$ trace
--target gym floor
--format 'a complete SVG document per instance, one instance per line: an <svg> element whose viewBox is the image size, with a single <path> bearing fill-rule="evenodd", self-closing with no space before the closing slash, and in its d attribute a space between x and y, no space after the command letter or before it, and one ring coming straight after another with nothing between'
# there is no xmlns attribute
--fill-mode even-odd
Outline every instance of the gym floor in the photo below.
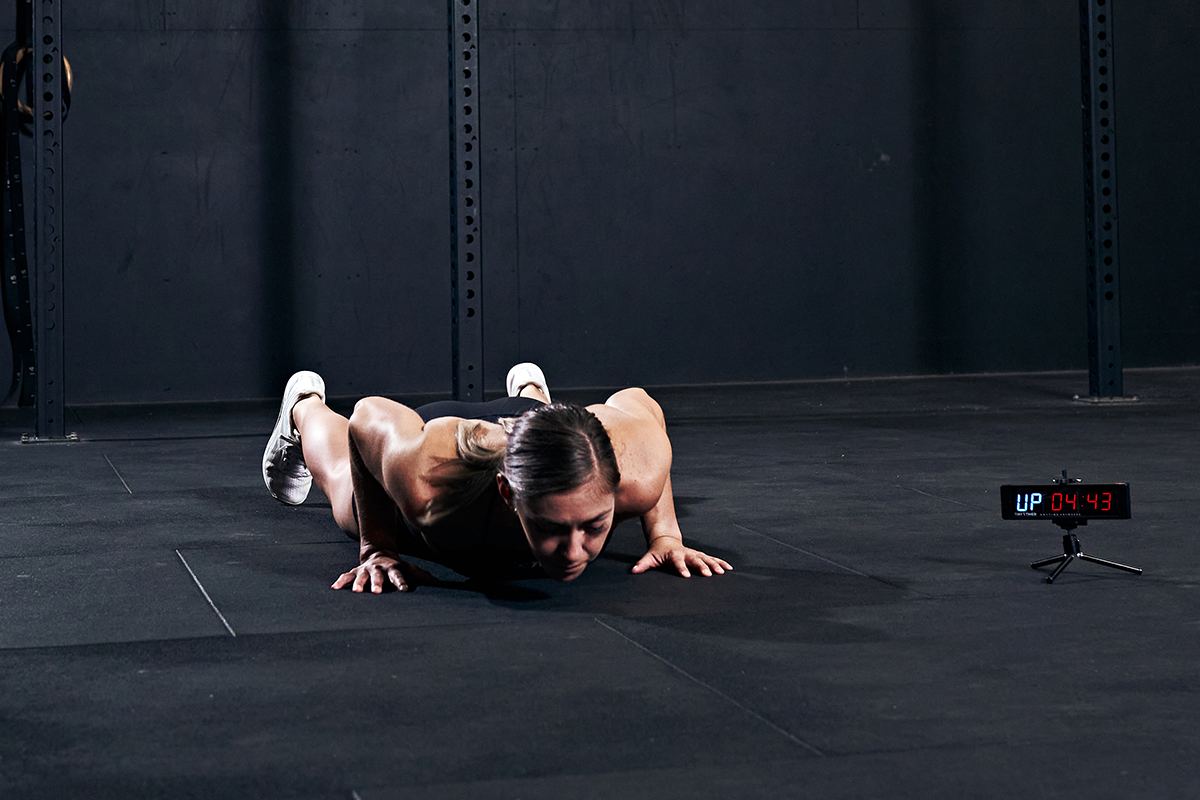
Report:
<svg viewBox="0 0 1200 800"><path fill-rule="evenodd" d="M293 509L272 501L262 484L259 462L276 403L72 408L76 444L20 444L34 424L29 409L0 411L0 796L7 798L579 798L978 797L1179 798L1200 796L1200 584L1195 507L1200 498L1200 369L1127 371L1125 393L1139 402L1096 406L1070 400L1088 391L1085 372L659 388L675 448L674 485L685 538L735 565L734 573L712 579L627 574L643 543L636 522L618 529L605 553L577 582L470 583L430 564L443 583L410 594L360 595L328 588L356 560L356 546L336 529L321 496ZM1000 484L1048 483L1063 471L1090 481L1131 483L1132 520L1095 522L1077 531L1085 552L1145 569L1139 576L1075 560L1051 586L1029 563L1062 553L1062 532L1051 523L1000 519ZM555 391L555 399L601 402L597 392Z"/></svg>

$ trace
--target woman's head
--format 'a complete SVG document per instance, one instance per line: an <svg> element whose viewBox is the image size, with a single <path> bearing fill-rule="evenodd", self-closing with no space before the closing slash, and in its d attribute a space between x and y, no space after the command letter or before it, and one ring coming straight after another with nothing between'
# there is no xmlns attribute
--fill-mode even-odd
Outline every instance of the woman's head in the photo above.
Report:
<svg viewBox="0 0 1200 800"><path fill-rule="evenodd" d="M595 415L583 407L557 403L539 407L514 420L508 430L508 438L502 468L514 497L519 501L527 501L577 489L596 477L610 493L615 493L621 479L608 433Z"/></svg>
<svg viewBox="0 0 1200 800"><path fill-rule="evenodd" d="M526 413L512 424L498 481L501 495L516 511L536 557L550 576L562 580L572 580L599 554L611 530L620 475L609 435L595 414L577 405L551 404Z"/></svg>

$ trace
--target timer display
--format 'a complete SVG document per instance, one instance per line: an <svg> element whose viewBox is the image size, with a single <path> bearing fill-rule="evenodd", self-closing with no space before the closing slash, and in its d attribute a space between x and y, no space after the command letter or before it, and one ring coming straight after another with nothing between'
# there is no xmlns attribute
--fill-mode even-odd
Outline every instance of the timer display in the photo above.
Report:
<svg viewBox="0 0 1200 800"><path fill-rule="evenodd" d="M1001 485L1002 518L1007 520L1014 519L1079 519L1130 519L1129 484L1074 484L1027 485Z"/></svg>

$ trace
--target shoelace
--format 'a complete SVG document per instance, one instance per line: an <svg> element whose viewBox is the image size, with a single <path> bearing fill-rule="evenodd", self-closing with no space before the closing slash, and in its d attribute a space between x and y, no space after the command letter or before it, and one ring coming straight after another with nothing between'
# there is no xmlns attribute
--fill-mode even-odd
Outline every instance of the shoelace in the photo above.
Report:
<svg viewBox="0 0 1200 800"><path fill-rule="evenodd" d="M272 468L288 477L297 478L306 478L310 474L303 459L303 454L298 436L283 435L281 438L282 446L276 451L277 457L272 459Z"/></svg>

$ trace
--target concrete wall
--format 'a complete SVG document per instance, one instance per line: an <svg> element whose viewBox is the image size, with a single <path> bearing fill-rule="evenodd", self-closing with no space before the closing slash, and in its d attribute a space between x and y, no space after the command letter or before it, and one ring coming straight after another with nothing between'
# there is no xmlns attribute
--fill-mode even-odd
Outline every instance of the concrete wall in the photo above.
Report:
<svg viewBox="0 0 1200 800"><path fill-rule="evenodd" d="M825 376L1086 368L1077 7L1072 2L953 3L941 0L637 0L631 3L473 0L481 5L485 345L488 389L498 391L513 360L536 359L559 386L774 380ZM450 390L447 38L445 6L394 2L215 2L66 0L64 43L77 75L71 118L66 122L68 402L223 399L274 395L294 368L319 369L336 395ZM1200 162L1200 14L1190 2L1116 5L1116 82L1126 366L1200 362L1200 256L1191 241Z"/></svg>

